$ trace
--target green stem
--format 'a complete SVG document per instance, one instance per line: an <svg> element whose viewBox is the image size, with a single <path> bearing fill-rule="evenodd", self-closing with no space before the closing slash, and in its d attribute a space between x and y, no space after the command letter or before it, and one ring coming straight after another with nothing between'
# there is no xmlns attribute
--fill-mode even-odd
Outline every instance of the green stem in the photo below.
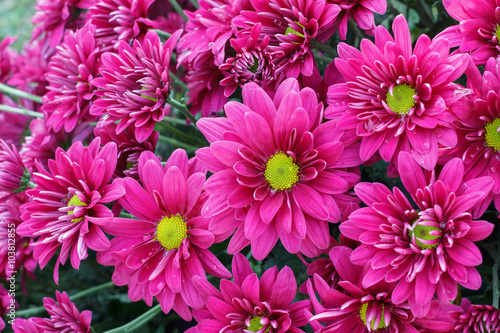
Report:
<svg viewBox="0 0 500 333"><path fill-rule="evenodd" d="M112 281L87 289L76 294L70 297L71 301L73 301L84 296L97 291L108 288L109 287L114 286L114 283ZM41 307L37 307L23 310L19 311L16 311L16 316L21 317L29 317L36 314L43 312L46 308L42 306Z"/></svg>
<svg viewBox="0 0 500 333"><path fill-rule="evenodd" d="M167 39L171 37L171 34L162 30L158 29L155 29L155 30L160 37L162 37L167 38Z"/></svg>
<svg viewBox="0 0 500 333"><path fill-rule="evenodd" d="M324 53L326 53L334 57L338 57L336 50L316 40L313 40L312 45L314 47L320 51Z"/></svg>
<svg viewBox="0 0 500 333"><path fill-rule="evenodd" d="M193 138L189 135L172 126L166 122L159 122L158 124L163 127L167 130L172 133L174 133L179 136L188 141L193 142Z"/></svg>
<svg viewBox="0 0 500 333"><path fill-rule="evenodd" d="M30 188L35 188L37 186L36 183L30 181L29 180L28 185Z"/></svg>
<svg viewBox="0 0 500 333"><path fill-rule="evenodd" d="M159 140L172 145L176 147L182 148L189 151L194 151L198 148L197 147L184 143L172 138L160 135L159 138Z"/></svg>
<svg viewBox="0 0 500 333"><path fill-rule="evenodd" d="M194 117L187 108L185 104L178 101L172 98L168 98L166 101L168 104L176 108L177 109L192 122L193 125L196 126L196 120Z"/></svg>
<svg viewBox="0 0 500 333"><path fill-rule="evenodd" d="M176 0L169 0L170 4L172 5L175 10L176 11L182 16L185 21L188 21L188 17L185 14L182 8L177 2Z"/></svg>
<svg viewBox="0 0 500 333"><path fill-rule="evenodd" d="M120 212L119 217L127 218L132 219L136 218L131 214L124 212Z"/></svg>
<svg viewBox="0 0 500 333"><path fill-rule="evenodd" d="M161 312L161 305L159 304L150 309L146 312L140 316L128 323L122 326L103 332L106 333L113 333L130 332L134 330L139 328L146 323L156 316L157 314Z"/></svg>
<svg viewBox="0 0 500 333"><path fill-rule="evenodd" d="M190 2L196 7L194 8L199 8L199 4L197 0L190 0Z"/></svg>
<svg viewBox="0 0 500 333"><path fill-rule="evenodd" d="M185 119L181 119L172 117L165 116L163 119L163 121L180 125L189 126L189 124L187 124Z"/></svg>
<svg viewBox="0 0 500 333"><path fill-rule="evenodd" d="M8 105L0 104L0 111L4 111L12 113L20 114L38 118L43 118L43 114L41 113L25 109L18 108L9 106Z"/></svg>
<svg viewBox="0 0 500 333"><path fill-rule="evenodd" d="M187 85L178 77L171 71L169 71L169 76L173 79L175 84L178 85L180 85L183 89L187 89Z"/></svg>
<svg viewBox="0 0 500 333"><path fill-rule="evenodd" d="M0 83L0 91L4 92L9 95L28 99L41 104L43 99L39 96L33 95L24 91L14 88L4 84Z"/></svg>

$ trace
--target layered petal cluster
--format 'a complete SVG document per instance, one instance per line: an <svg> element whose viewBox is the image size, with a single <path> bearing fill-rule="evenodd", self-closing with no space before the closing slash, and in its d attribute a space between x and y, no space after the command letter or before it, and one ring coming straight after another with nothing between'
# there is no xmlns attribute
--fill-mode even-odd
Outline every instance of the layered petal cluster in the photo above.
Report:
<svg viewBox="0 0 500 333"><path fill-rule="evenodd" d="M231 101L225 105L226 118L203 118L198 121L198 127L210 143L210 147L198 149L195 156L214 174L208 179L204 189L211 195L202 213L213 218L209 227L216 233L228 237L237 229L229 244L228 253L236 253L251 243L253 257L260 260L267 256L279 239L290 253L301 252L308 256L317 256L330 245L328 222L340 222L341 212L346 203L355 199L345 194L360 178L355 169L361 162L358 157L358 145L344 145L343 132L337 131L335 122L322 123L323 105L317 101L317 94L310 88L299 89L298 81L292 78L286 80L279 86L272 100L263 89L253 82L243 86L243 104Z"/></svg>
<svg viewBox="0 0 500 333"><path fill-rule="evenodd" d="M215 288L206 280L197 276L193 278L196 288L207 297L206 306L203 310L193 311L195 318L199 322L197 326L190 329L185 333L251 332L288 333L304 333L299 327L306 325L305 310L312 311L311 302L307 300L293 302L297 291L296 279L293 272L287 265L279 272L276 266L270 268L263 273L260 279L253 271L247 259L243 255L238 253L233 258L232 266L233 280L220 280L220 291Z"/></svg>
<svg viewBox="0 0 500 333"><path fill-rule="evenodd" d="M146 34L142 42L135 39L132 46L125 42L121 42L118 47L118 53L110 52L104 53L101 58L103 65L98 69L102 76L91 81L99 89L94 92L100 99L95 100L90 109L92 115L102 116L100 122L104 125L111 122L118 122L116 134L131 126L135 127L136 140L142 143L152 134L155 123L162 120L166 112L170 110L165 104L169 94L169 64L172 52L182 31L175 32L164 44L156 32L150 31Z"/></svg>
<svg viewBox="0 0 500 333"><path fill-rule="evenodd" d="M459 307L449 304L442 304L436 300L432 301L432 311L425 318L419 319L412 314L408 303L394 304L391 298L396 283L381 281L367 288L362 283L366 270L361 266L356 266L349 260L353 250L344 246L336 246L330 252L333 266L340 279L336 287L332 287L322 278L315 273L313 280L307 280L307 289L315 311L315 315L307 314L308 319L315 332L361 333L374 331L391 333L402 332L449 332L454 326L453 320L446 318L449 311L459 309ZM317 299L315 292L320 296L321 304ZM318 322L326 322L325 327Z"/></svg>
<svg viewBox="0 0 500 333"><path fill-rule="evenodd" d="M15 313L15 309L18 305L16 301L14 308L13 309L11 305L11 301L12 297L9 296L9 291L4 288L0 283L0 315L3 316L10 312L9 306L10 307L12 308L12 312ZM4 322L3 318L0 318L0 330L4 331L3 330L6 326L5 322Z"/></svg>
<svg viewBox="0 0 500 333"><path fill-rule="evenodd" d="M444 166L438 177L433 172L426 175L409 153L403 152L399 158L401 180L418 208L414 209L409 201L397 187L392 192L380 183L360 183L355 188L355 193L369 206L356 210L339 228L346 237L362 242L351 255L352 262L359 265L366 265L370 268L363 280L363 286L368 287L384 280L390 283L396 283L392 296L392 303L399 304L408 301L412 311L417 317L423 317L430 311L431 301L435 294L442 303L456 298L457 292L457 283L469 289L478 289L481 285L481 277L475 267L482 263L482 254L474 243L487 237L493 231L493 224L482 220L473 220L470 212L490 191L494 182L490 177L478 177L464 183L464 165L460 159L453 159Z"/></svg>
<svg viewBox="0 0 500 333"><path fill-rule="evenodd" d="M444 0L443 5L450 16L459 21L458 25L452 26L447 28L439 34L436 38L443 38L449 41L451 47L459 47L460 52L468 52L476 65L483 65L491 57L497 57L500 53L500 2L496 0L468 1L466 0Z"/></svg>
<svg viewBox="0 0 500 333"><path fill-rule="evenodd" d="M89 217L112 217L112 212L104 205L114 201L123 195L123 188L109 183L116 166L117 154L116 144L110 143L101 148L99 138L92 141L88 147L83 147L82 142L76 142L66 152L62 149L58 148L55 155L55 160L49 160L47 171L39 163L35 161L38 171L32 174L36 187L27 191L30 200L21 207L23 223L17 228L17 232L22 236L37 238L33 245L33 255L42 269L60 248L53 277L58 282L58 264L64 264L69 257L73 268L78 269L81 261L87 257L87 247L100 252L110 246L108 239L100 227L89 221Z"/></svg>
<svg viewBox="0 0 500 333"><path fill-rule="evenodd" d="M48 91L42 98L43 105L41 109L47 119L46 123L56 132L63 130L70 133L79 122L97 121L95 116L91 116L89 112L94 95L95 87L90 83L98 73L100 52L94 38L95 29L91 24L87 24L75 32L68 32L50 61L46 76L49 83Z"/></svg>
<svg viewBox="0 0 500 333"><path fill-rule="evenodd" d="M256 25L260 23L262 26L260 38L270 37L269 50L282 52L283 56L276 60L277 71L284 71L287 78L292 77L296 78L301 74L305 76L313 75L314 59L312 52L312 44L314 40L323 42L329 39L334 32L333 24L340 12L340 7L331 1L325 0L249 0L254 10L242 11L240 15L233 20L234 25L243 29L238 35L243 35L247 33Z"/></svg>
<svg viewBox="0 0 500 333"><path fill-rule="evenodd" d="M86 309L80 313L75 304L70 299L66 292L62 292L56 291L56 300L46 297L43 300L44 306L51 318L41 318L33 317L26 319L16 318L12 327L15 333L20 333L56 332L63 333L92 333L91 327L92 313Z"/></svg>
<svg viewBox="0 0 500 333"><path fill-rule="evenodd" d="M458 311L454 311L450 312L450 317L456 321L455 330L454 332L461 333L481 333L496 332L500 331L500 310L490 305L481 305L471 304L470 300L466 298L463 298L461 304L461 309Z"/></svg>
<svg viewBox="0 0 500 333"><path fill-rule="evenodd" d="M456 145L456 135L442 115L445 110L461 97L460 86L452 82L463 74L469 62L469 57L463 54L449 55L450 44L444 39L431 41L426 35L421 35L412 50L411 35L405 18L399 14L393 22L394 39L385 28L380 26L375 29L375 44L364 38L361 43L360 50L343 43L338 46L339 56L334 63L345 79L345 83L335 84L329 88L327 100L329 106L324 113L327 119L338 119L338 128L343 129L355 129L361 141L360 156L362 160L367 161L378 152L381 158L397 168L397 157L400 151L410 151L420 165L430 171L437 163L438 143L448 147Z"/></svg>
<svg viewBox="0 0 500 333"><path fill-rule="evenodd" d="M31 178L31 174L29 169L25 167L22 158L17 149L14 145L9 146L0 138L0 204L4 202L14 195L25 191Z"/></svg>
<svg viewBox="0 0 500 333"><path fill-rule="evenodd" d="M384 14L387 8L387 0L331 0L331 2L338 4L341 10L336 24L338 24L338 31L340 39L345 40L347 33L347 24L352 18L360 28L371 34L372 30L375 28L374 17L374 12L380 14Z"/></svg>
<svg viewBox="0 0 500 333"><path fill-rule="evenodd" d="M187 321L191 321L191 313L188 307L201 308L206 301L195 288L191 280L193 276L198 275L206 279L205 272L221 278L230 278L231 274L208 248L215 242L215 235L208 230L209 219L201 216L201 209L207 198L207 194L203 190L207 173L195 159L188 161L186 152L179 149L174 151L163 167L158 158L147 150L140 155L138 168L140 184L137 180L129 177L117 179L113 182L125 188L125 195L119 199L119 204L138 219L118 218L90 219L114 237L109 250L98 253L98 262L104 265L113 265L115 269L112 279L116 285L128 285L129 289L128 296L133 301L144 299L147 304L151 306L155 296L166 314L172 309Z"/></svg>

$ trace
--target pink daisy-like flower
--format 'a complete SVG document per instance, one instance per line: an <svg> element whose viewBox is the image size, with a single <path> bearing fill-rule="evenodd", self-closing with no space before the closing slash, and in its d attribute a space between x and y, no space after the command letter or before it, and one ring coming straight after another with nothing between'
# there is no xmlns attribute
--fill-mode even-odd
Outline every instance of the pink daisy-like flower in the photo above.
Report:
<svg viewBox="0 0 500 333"><path fill-rule="evenodd" d="M345 194L360 178L351 167L357 167L360 163L356 144L345 147L342 141L343 132L337 131L334 122L322 123L323 105L317 101L317 94L310 88L300 89L297 81L291 77L280 85L273 100L255 83L246 84L243 88L243 104L231 101L225 105L226 118L202 118L196 124L210 143L210 147L201 148L195 153L201 162L213 173L204 187L211 196L203 211L206 216L213 217L210 227L217 234L224 234L227 238L236 229L228 248L228 253L235 254L251 243L253 257L260 260L266 257L279 239L290 253L301 252L308 256L318 256L330 243L328 222L339 223L343 206L354 199Z"/></svg>
<svg viewBox="0 0 500 333"><path fill-rule="evenodd" d="M378 332L392 333L403 332L428 332L425 330L430 328L430 332L449 332L454 326L454 322L446 316L450 310L455 310L460 307L449 304L442 304L436 300L432 301L431 306L433 310L426 318L418 319L413 315L408 304L394 304L391 297L396 284L382 281L366 288L362 284L365 271L362 266L355 266L349 258L353 250L343 246L333 247L330 253L335 269L340 278L338 286L341 291L331 287L323 278L316 274L313 279L314 283L310 280L307 281L307 288L316 314L308 313L307 317L315 332L319 333L326 332L351 333ZM319 295L321 303L317 300L315 293ZM326 322L327 326L322 326L319 322Z"/></svg>
<svg viewBox="0 0 500 333"><path fill-rule="evenodd" d="M349 220L341 224L340 229L345 236L363 243L350 255L353 263L371 267L363 279L363 286L368 287L382 280L398 283L392 294L392 300L396 305L408 301L413 313L418 317L423 317L428 313L434 293L442 303L456 298L458 283L469 289L478 289L481 285L481 277L474 266L481 264L482 254L474 243L487 237L493 231L493 224L482 220L473 220L470 212L490 191L494 182L491 177L479 177L466 182L463 181L464 167L462 160L453 159L445 165L437 178L434 171L426 175L408 152L402 152L399 157L401 180L413 199L418 208L414 209L410 203L398 188L394 188L393 193L380 183L362 183L355 186L355 193L369 206L357 210L349 216Z"/></svg>
<svg viewBox="0 0 500 333"><path fill-rule="evenodd" d="M90 7L87 16L87 21L89 21L96 27L95 32L95 38L99 47L105 50L118 47L120 40L128 44L137 39L142 40L148 30L157 28L157 24L151 20L147 18L147 12L154 0L100 0Z"/></svg>
<svg viewBox="0 0 500 333"><path fill-rule="evenodd" d="M332 26L340 11L340 7L331 1L323 0L249 0L255 10L242 11L240 15L233 20L233 25L245 29L238 34L249 33L252 27L260 23L262 24L261 37L270 35L269 50L283 52L283 56L277 59L277 71L284 71L287 78L292 77L297 78L300 73L306 76L312 75L314 64L314 59L311 48L314 39L322 43L330 38L334 31Z"/></svg>
<svg viewBox="0 0 500 333"><path fill-rule="evenodd" d="M117 134L130 126L134 126L137 142L143 142L152 134L155 123L162 120L169 107L165 106L169 93L169 62L176 42L182 32L180 29L168 39L164 45L161 41L157 33L153 31L149 31L142 42L135 40L132 47L123 41L119 44L118 53L106 52L101 56L102 64L99 70L102 76L93 80L92 84L99 88L95 93L100 99L95 100L90 109L90 114L102 116L101 120L102 124L118 121Z"/></svg>
<svg viewBox="0 0 500 333"><path fill-rule="evenodd" d="M369 33L375 28L374 17L373 13L384 14L387 8L387 0L331 0L331 2L338 4L341 10L337 21L338 27L339 38L345 41L347 33L347 23L353 18L359 27Z"/></svg>
<svg viewBox="0 0 500 333"><path fill-rule="evenodd" d="M199 322L197 326L190 329L185 333L251 332L288 333L304 333L299 327L306 325L305 310L312 311L311 302L307 300L292 302L296 296L297 288L294 272L287 265L279 272L276 266L266 270L260 279L253 271L247 259L241 254L237 253L233 258L232 267L234 281L220 280L220 291L214 288L207 280L197 276L193 277L196 288L207 297L206 306L203 310L193 311L195 318Z"/></svg>
<svg viewBox="0 0 500 333"><path fill-rule="evenodd" d="M26 319L16 318L12 327L15 333L20 333L56 332L61 333L91 333L92 331L90 327L92 318L92 313L86 309L80 313L75 304L70 299L66 292L62 292L56 291L56 300L46 297L43 300L44 306L51 318L39 318L33 317Z"/></svg>
<svg viewBox="0 0 500 333"><path fill-rule="evenodd" d="M458 333L481 333L500 332L500 310L490 305L479 305L473 304L466 298L462 298L461 307L460 311L454 311L450 312L450 317L456 321L454 329Z"/></svg>
<svg viewBox="0 0 500 333"><path fill-rule="evenodd" d="M36 161L38 172L33 173L34 181L37 186L27 192L31 200L22 206L22 217L23 221L16 231L22 236L35 237L36 241L32 244L34 257L42 269L60 248L61 249L56 262L56 267L54 271L54 280L58 282L58 268L60 263L64 264L69 257L73 268L78 269L81 261L87 257L87 247L99 251L106 250L110 244L106 236L98 226L89 221L89 217L113 217L112 213L104 204L110 203L123 195L123 189L117 185L108 184L116 167L116 144L110 143L101 148L99 137L87 147L83 147L82 142L76 142L66 152L60 148L56 149L55 160L48 160L48 172Z"/></svg>
<svg viewBox="0 0 500 333"><path fill-rule="evenodd" d="M408 25L404 17L400 15L393 20L394 39L383 26L376 27L375 44L365 38L361 43L361 51L341 42L338 48L340 58L336 59L335 64L344 77L345 83L335 84L329 88L327 101L329 105L325 112L325 117L329 119L338 119L338 128L343 129L355 129L361 141L360 154L361 159L367 162L377 151L383 160L397 165L397 157L400 151L410 151L421 166L428 170L433 168L437 163L438 142L448 147L456 145L456 135L443 118L441 114L459 98L461 87L452 82L462 75L469 62L468 56L463 54L449 56L449 44L444 40L432 41L425 35L420 36L413 51Z"/></svg>
<svg viewBox="0 0 500 333"><path fill-rule="evenodd" d="M63 43L57 47L57 51L51 59L46 76L49 83L48 92L42 99L43 105L41 110L47 118L46 123L56 132L63 130L69 132L73 130L78 122L96 121L95 117L90 116L89 112L94 94L94 88L91 82L98 72L100 53L94 39L94 28L91 24L87 24L75 32L70 31L65 37Z"/></svg>
<svg viewBox="0 0 500 333"><path fill-rule="evenodd" d="M20 155L17 149L13 144L10 148L4 141L0 139L0 203L2 203L14 195L25 191L31 178L30 170L26 168Z"/></svg>
<svg viewBox="0 0 500 333"><path fill-rule="evenodd" d="M469 52L473 61L477 65L481 65L485 64L486 60L491 57L497 57L500 53L500 2L496 0L468 1L459 0L444 0L443 5L450 16L459 21L458 25L448 27L435 38L443 38L449 41L451 47L459 47L460 52Z"/></svg>
<svg viewBox="0 0 500 333"><path fill-rule="evenodd" d="M163 168L157 156L147 150L140 155L138 171L141 184L136 180L129 177L113 181L125 188L125 195L119 199L119 203L131 214L139 219L119 218L90 219L116 238L111 239L111 246L109 250L98 253L98 260L101 264L116 266L112 279L116 285L128 285L129 289L128 296L133 301L144 299L148 305L152 305L153 297L157 298L163 311L167 313L172 309L187 321L191 321L191 313L188 307L201 308L205 302L191 281L194 275L205 276L205 272L221 278L228 278L232 275L208 249L216 240L213 233L208 230L209 219L201 216L201 209L208 195L202 190L207 174L195 160L188 161L186 152L178 148L172 154Z"/></svg>

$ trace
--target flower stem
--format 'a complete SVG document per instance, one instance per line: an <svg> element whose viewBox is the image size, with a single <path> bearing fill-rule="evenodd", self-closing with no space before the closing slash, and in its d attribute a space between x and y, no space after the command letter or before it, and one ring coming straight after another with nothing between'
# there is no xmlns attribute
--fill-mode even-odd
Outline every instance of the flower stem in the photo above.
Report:
<svg viewBox="0 0 500 333"><path fill-rule="evenodd" d="M164 116L162 120L170 123L181 125L188 126L190 125L186 123L186 120L172 117Z"/></svg>
<svg viewBox="0 0 500 333"><path fill-rule="evenodd" d="M185 104L186 103L182 103L172 98L168 98L166 101L168 104L176 108L177 109L192 122L192 123L195 127L196 121L196 120L194 117L187 108Z"/></svg>
<svg viewBox="0 0 500 333"><path fill-rule="evenodd" d="M198 0L190 0L190 2L196 7L194 8L199 8L199 5Z"/></svg>
<svg viewBox="0 0 500 333"><path fill-rule="evenodd" d="M9 106L8 105L0 104L0 111L4 111L12 113L20 114L38 118L43 118L43 114L41 113L25 109L18 108Z"/></svg>
<svg viewBox="0 0 500 333"><path fill-rule="evenodd" d="M153 307L143 314L130 322L122 326L103 332L106 333L113 333L130 332L139 328L146 323L156 316L157 314L161 312L161 306L162 305L158 304L157 305Z"/></svg>
<svg viewBox="0 0 500 333"><path fill-rule="evenodd" d="M184 143L172 138L160 135L159 138L159 140L172 145L175 147L183 148L184 149L190 151L194 151L198 148L197 147Z"/></svg>
<svg viewBox="0 0 500 333"><path fill-rule="evenodd" d="M334 57L338 57L336 50L316 40L313 40L312 45L313 46L320 51L324 53L326 53Z"/></svg>
<svg viewBox="0 0 500 333"><path fill-rule="evenodd" d="M167 38L167 40L170 36L171 38L171 34L165 31L158 29L153 30L156 31L159 36L162 37Z"/></svg>
<svg viewBox="0 0 500 333"><path fill-rule="evenodd" d="M184 20L184 21L188 21L188 17L185 14L182 8L177 2L176 0L169 0L170 4L172 5L176 12L177 12L181 15Z"/></svg>
<svg viewBox="0 0 500 333"><path fill-rule="evenodd" d="M114 286L114 283L112 281L87 289L76 294L70 297L71 301L73 301L86 295L109 287ZM19 311L16 311L16 316L23 317L29 317L36 314L43 312L45 309L44 305L39 307L37 307L23 310Z"/></svg>
<svg viewBox="0 0 500 333"><path fill-rule="evenodd" d="M171 71L169 71L169 77L173 79L173 80L176 85L180 85L183 89L187 89L187 87L185 83Z"/></svg>
<svg viewBox="0 0 500 333"><path fill-rule="evenodd" d="M167 122L161 121L163 122L158 122L158 125L162 127L169 132L174 133L185 140L191 142L189 143L194 143L193 139L194 138L189 135L174 127Z"/></svg>
<svg viewBox="0 0 500 333"><path fill-rule="evenodd" d="M28 99L41 104L42 100L40 96L33 95L26 92L9 86L4 84L0 83L0 91L4 92L9 95Z"/></svg>

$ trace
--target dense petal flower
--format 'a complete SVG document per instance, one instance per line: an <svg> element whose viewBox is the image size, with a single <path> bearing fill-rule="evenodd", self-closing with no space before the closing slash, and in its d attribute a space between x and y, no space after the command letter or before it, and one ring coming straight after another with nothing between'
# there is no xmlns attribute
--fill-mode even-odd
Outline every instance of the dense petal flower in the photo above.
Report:
<svg viewBox="0 0 500 333"><path fill-rule="evenodd" d="M13 144L10 148L3 140L0 139L0 203L2 203L14 195L25 191L31 178L31 173L29 169L25 167L22 158L17 149Z"/></svg>
<svg viewBox="0 0 500 333"><path fill-rule="evenodd" d="M116 238L111 239L111 249L98 253L98 260L101 264L116 266L112 281L118 285L128 285L129 289L128 296L133 301L144 299L147 304L151 305L154 297L158 299L162 309L167 314L172 308L185 320L191 320L191 313L188 307L201 308L206 302L195 289L191 280L195 274L205 278L205 272L221 278L227 278L232 275L208 249L214 243L215 237L208 229L209 218L200 217L201 208L208 196L203 191L206 173L195 159L188 161L186 152L179 149L172 153L164 167L153 153L146 151L140 155L138 169L141 186L137 180L127 177L113 181L122 185L126 192L118 201L127 211L138 219L116 218L90 219Z"/></svg>
<svg viewBox="0 0 500 333"><path fill-rule="evenodd" d="M339 58L334 62L346 81L329 87L327 102L329 106L325 111L325 117L329 119L338 119L338 128L355 130L361 141L360 156L362 160L367 161L378 152L382 159L397 166L397 157L400 151L410 151L421 166L430 171L437 163L438 142L448 147L456 145L456 135L441 114L461 96L460 89L465 90L452 82L463 74L469 62L469 57L463 54L449 55L449 44L444 40L432 41L425 35L420 36L413 50L408 25L403 15L399 15L393 20L394 39L383 26L376 27L375 44L365 38L361 43L360 51L344 43L339 45Z"/></svg>
<svg viewBox="0 0 500 333"><path fill-rule="evenodd" d="M434 172L425 174L408 152L401 152L399 159L401 180L418 208L413 208L409 201L397 187L391 193L384 185L377 183L360 183L355 188L355 193L369 206L357 210L350 215L348 220L339 227L344 236L363 242L351 255L351 259L355 264L368 265L370 269L363 279L363 286L367 287L382 280L396 284L391 300L396 304L408 301L412 311L418 317L423 317L429 312L432 298L436 295L440 301L444 302L455 299L457 292L457 283L469 289L478 289L481 284L481 278L474 266L481 264L482 258L480 251L474 243L487 237L493 230L493 224L482 220L473 220L469 211L488 194L493 184L491 177L479 177L468 182L463 181L463 161L454 158L444 166L438 177Z"/></svg>
<svg viewBox="0 0 500 333"><path fill-rule="evenodd" d="M450 316L456 321L455 329L457 333L479 333L498 332L500 329L500 310L490 305L472 304L467 298L463 298L461 304L461 309L458 311L454 311L450 312Z"/></svg>
<svg viewBox="0 0 500 333"><path fill-rule="evenodd" d="M374 17L373 13L384 14L387 8L387 0L356 0L352 1L348 0L330 0L334 3L338 4L341 10L337 21L339 37L343 40L346 40L348 22L352 19L355 21L360 28L371 34L372 30L375 28Z"/></svg>
<svg viewBox="0 0 500 333"><path fill-rule="evenodd" d="M273 100L255 83L246 84L243 88L243 104L229 101L225 108L227 118L201 118L197 125L210 143L210 147L199 149L196 154L199 159L213 174L206 183L205 187L210 196L203 212L207 216L213 217L210 227L217 234L229 236L237 229L229 245L228 253L236 253L251 243L253 256L259 260L266 257L279 239L290 253L301 252L308 256L317 256L330 245L328 222L339 222L344 203L355 200L345 193L360 179L354 168L360 164L357 152L358 144L344 145L343 132L335 130L335 122L321 123L323 108L322 103L318 103L316 93L310 88L299 89L297 81L293 78L284 81L277 90Z"/></svg>

